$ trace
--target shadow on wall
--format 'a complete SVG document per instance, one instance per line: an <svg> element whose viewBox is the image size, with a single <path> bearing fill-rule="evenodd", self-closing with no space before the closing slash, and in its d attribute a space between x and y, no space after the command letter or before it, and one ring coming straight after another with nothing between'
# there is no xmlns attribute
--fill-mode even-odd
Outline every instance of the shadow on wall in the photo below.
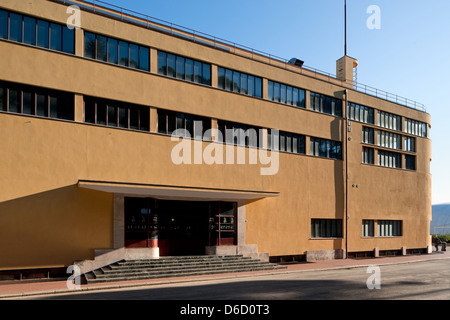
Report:
<svg viewBox="0 0 450 320"><path fill-rule="evenodd" d="M68 266L75 260L91 259L94 255L94 248L111 248L113 243L113 195L106 193L78 188L76 184L63 187L11 200L0 203L0 258L0 269L13 269Z"/></svg>

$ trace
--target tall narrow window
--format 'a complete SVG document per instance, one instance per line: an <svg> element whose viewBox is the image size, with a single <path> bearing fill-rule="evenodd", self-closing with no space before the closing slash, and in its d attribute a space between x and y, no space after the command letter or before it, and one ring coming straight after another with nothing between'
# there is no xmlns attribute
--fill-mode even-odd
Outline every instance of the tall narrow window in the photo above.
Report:
<svg viewBox="0 0 450 320"><path fill-rule="evenodd" d="M10 112L19 113L21 112L20 103L21 99L20 96L20 90L10 89L8 91L8 111Z"/></svg>
<svg viewBox="0 0 450 320"><path fill-rule="evenodd" d="M0 111L7 111L6 94L6 90L0 83Z"/></svg>
<svg viewBox="0 0 450 320"><path fill-rule="evenodd" d="M41 20L37 20L37 46L45 48L49 48L49 23L45 21Z"/></svg>
<svg viewBox="0 0 450 320"><path fill-rule="evenodd" d="M34 18L26 17L25 15L23 24L24 26L24 43L32 45L36 45L36 21Z"/></svg>
<svg viewBox="0 0 450 320"><path fill-rule="evenodd" d="M25 114L34 115L35 113L34 93L35 92L27 91L23 91L22 94L22 113Z"/></svg>
<svg viewBox="0 0 450 320"><path fill-rule="evenodd" d="M118 64L118 42L116 39L108 38L107 43L107 61L114 64Z"/></svg>
<svg viewBox="0 0 450 320"><path fill-rule="evenodd" d="M158 51L158 73L162 75L167 75L167 54L164 52Z"/></svg>
<svg viewBox="0 0 450 320"><path fill-rule="evenodd" d="M130 60L129 67L133 68L138 69L139 65L139 49L138 45L132 44L129 45Z"/></svg>
<svg viewBox="0 0 450 320"><path fill-rule="evenodd" d="M70 29L66 26L62 26L63 31L63 35L62 50L67 53L74 54L75 52L75 29Z"/></svg>
<svg viewBox="0 0 450 320"><path fill-rule="evenodd" d="M0 11L0 38L7 39L8 37L8 12L1 10Z"/></svg>
<svg viewBox="0 0 450 320"><path fill-rule="evenodd" d="M56 50L58 51L62 51L62 26L58 24L52 23L50 23L50 49Z"/></svg>
<svg viewBox="0 0 450 320"><path fill-rule="evenodd" d="M128 43L123 41L119 41L119 65L125 66L128 67L129 65L129 47Z"/></svg>
<svg viewBox="0 0 450 320"><path fill-rule="evenodd" d="M151 70L150 69L150 52L149 48L141 46L140 45L139 52L139 69L147 71Z"/></svg>
<svg viewBox="0 0 450 320"><path fill-rule="evenodd" d="M107 61L107 39L106 37L97 35L96 38L96 59L102 61Z"/></svg>
<svg viewBox="0 0 450 320"><path fill-rule="evenodd" d="M22 42L22 15L17 14L13 13L10 13L10 16L9 21L10 19L9 28L9 39L15 41Z"/></svg>
<svg viewBox="0 0 450 320"><path fill-rule="evenodd" d="M362 237L374 237L374 220L362 220Z"/></svg>
<svg viewBox="0 0 450 320"><path fill-rule="evenodd" d="M90 32L85 32L85 45L84 43L85 51L85 57L91 58L94 59L96 58L96 38L95 34L89 33Z"/></svg>

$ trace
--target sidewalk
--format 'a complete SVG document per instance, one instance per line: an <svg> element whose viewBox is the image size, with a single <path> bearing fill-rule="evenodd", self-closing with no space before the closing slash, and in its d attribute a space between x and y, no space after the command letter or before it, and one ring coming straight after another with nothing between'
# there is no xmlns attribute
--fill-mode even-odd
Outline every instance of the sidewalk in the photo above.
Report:
<svg viewBox="0 0 450 320"><path fill-rule="evenodd" d="M81 285L79 290L75 292L126 288L154 285L158 285L204 281L209 280L242 278L251 276L280 274L292 272L315 271L335 269L343 269L361 267L365 267L371 265L383 265L407 263L440 259L450 259L450 251L442 252L436 252L434 251L430 254L399 256L374 258L358 259L349 259L329 260L306 263L287 264L287 269L279 270L216 274L204 276L180 277L130 281L113 282L97 284ZM37 295L50 294L73 293L75 289L69 289L65 280L44 280L31 282L10 281L0 282L0 299L12 299L20 297Z"/></svg>

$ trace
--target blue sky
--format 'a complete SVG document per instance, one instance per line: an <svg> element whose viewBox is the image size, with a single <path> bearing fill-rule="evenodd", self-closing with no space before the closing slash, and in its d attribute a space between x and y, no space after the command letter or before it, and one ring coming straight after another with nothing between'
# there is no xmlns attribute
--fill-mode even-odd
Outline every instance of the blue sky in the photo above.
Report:
<svg viewBox="0 0 450 320"><path fill-rule="evenodd" d="M432 181L432 204L450 203L450 102L447 92L450 92L450 0L347 0L348 37L348 55L358 59L358 82L425 104L432 118L431 138L433 142L433 153L431 165ZM132 0L106 0L106 2L218 37L287 59L296 57L304 61L306 66L335 74L335 63L344 53L343 0L229 0L225 1L209 0ZM366 10L371 4L380 7L381 29L369 29L365 23L371 15Z"/></svg>

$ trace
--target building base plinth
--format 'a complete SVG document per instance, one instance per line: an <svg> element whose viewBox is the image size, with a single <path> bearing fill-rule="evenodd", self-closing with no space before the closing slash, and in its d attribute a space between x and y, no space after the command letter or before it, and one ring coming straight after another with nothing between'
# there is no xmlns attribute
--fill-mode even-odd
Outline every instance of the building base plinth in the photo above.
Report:
<svg viewBox="0 0 450 320"><path fill-rule="evenodd" d="M334 250L318 250L306 251L306 260L307 262L324 260L343 259L345 258L345 250L341 249L338 249Z"/></svg>

